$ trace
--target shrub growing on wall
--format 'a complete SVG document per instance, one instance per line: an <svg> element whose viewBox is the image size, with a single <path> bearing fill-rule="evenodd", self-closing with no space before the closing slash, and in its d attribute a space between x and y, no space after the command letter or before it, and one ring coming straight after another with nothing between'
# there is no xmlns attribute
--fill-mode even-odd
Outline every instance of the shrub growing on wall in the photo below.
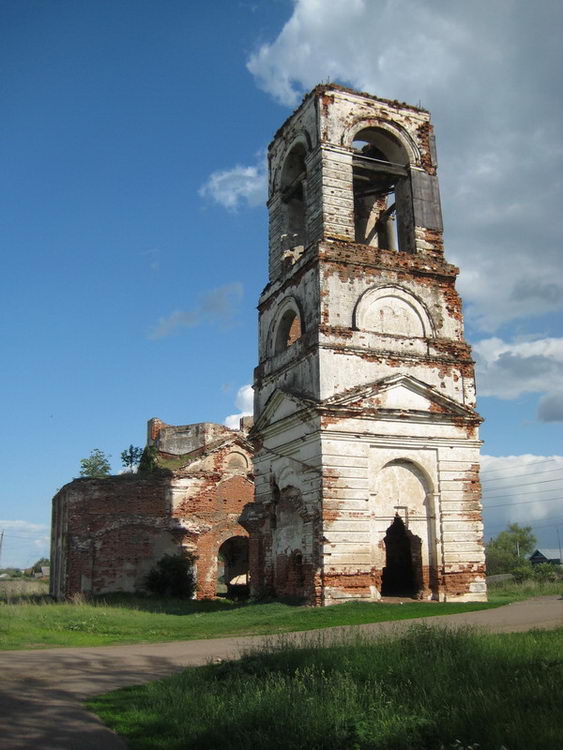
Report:
<svg viewBox="0 0 563 750"><path fill-rule="evenodd" d="M183 554L171 555L166 554L162 557L150 571L146 577L144 583L145 588L151 593L159 596L172 597L192 598L195 591L195 578L193 569L194 561L193 556Z"/></svg>

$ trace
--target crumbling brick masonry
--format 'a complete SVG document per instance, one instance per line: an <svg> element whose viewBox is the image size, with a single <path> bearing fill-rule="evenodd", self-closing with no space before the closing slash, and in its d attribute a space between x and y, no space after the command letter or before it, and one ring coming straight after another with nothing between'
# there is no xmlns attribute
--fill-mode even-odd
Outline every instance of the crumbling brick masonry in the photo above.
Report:
<svg viewBox="0 0 563 750"><path fill-rule="evenodd" d="M238 522L243 507L253 500L251 449L243 432L235 432L219 425L207 423L169 427L156 418L148 422L148 445L155 453L158 470L147 475L125 475L96 479L77 479L63 487L53 499L51 593L59 599L78 593L99 594L109 592L142 590L145 575L164 554L176 554L184 549L196 556L196 594L198 598L212 597L232 586L245 586L248 573L248 532Z"/></svg>
<svg viewBox="0 0 563 750"><path fill-rule="evenodd" d="M269 281L259 301L259 364L255 371L255 423L249 437L255 444L256 503L246 508L241 521L251 533L251 591L297 596L319 605L350 599L376 600L388 595L463 601L486 599L479 477L479 417L475 410L474 362L464 337L461 302L454 285L458 270L445 260L435 144L429 114L422 109L328 84L315 88L279 130L269 148Z"/></svg>

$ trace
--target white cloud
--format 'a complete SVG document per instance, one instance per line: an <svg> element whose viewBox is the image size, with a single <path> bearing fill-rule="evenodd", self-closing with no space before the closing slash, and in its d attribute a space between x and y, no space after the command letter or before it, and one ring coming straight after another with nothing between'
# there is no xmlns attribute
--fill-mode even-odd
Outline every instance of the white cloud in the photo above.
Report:
<svg viewBox="0 0 563 750"><path fill-rule="evenodd" d="M238 165L230 169L213 172L204 185L200 188L199 193L202 197L211 199L230 211L236 211L241 205L245 204L250 207L261 205L265 202L267 195L267 178L265 157L261 155L256 165L246 166Z"/></svg>
<svg viewBox="0 0 563 750"><path fill-rule="evenodd" d="M374 0L350 0L328 3L323 0L296 0L292 16L272 44L264 44L249 58L247 66L261 88L269 93L281 104L295 106L305 91L323 80L345 80L361 90L377 91L380 96L395 98L398 90L418 95L430 85L445 85L460 68L459 47L469 47L471 37L462 22L417 0L396 0L392 3Z"/></svg>
<svg viewBox="0 0 563 750"><path fill-rule="evenodd" d="M524 393L547 393L557 390L563 390L563 338L548 338L529 341L506 342L498 338L494 337L479 341L472 346L477 366L477 382L478 392L483 396L494 396L504 399L516 398Z"/></svg>
<svg viewBox="0 0 563 750"><path fill-rule="evenodd" d="M526 454L515 456L494 457L485 455L481 457L481 476L483 491L483 502L486 539L495 536L509 524L532 525L539 542L549 547L556 546L550 534L558 524L563 524L563 456L555 455L551 457ZM547 542L540 542L542 536Z"/></svg>
<svg viewBox="0 0 563 750"><path fill-rule="evenodd" d="M159 339L176 333L179 329L192 327L207 323L213 323L225 328L233 324L237 309L243 295L243 285L239 282L233 282L213 289L202 295L197 306L190 310L178 310L165 317L160 318L157 324L151 327L147 335L148 339Z"/></svg>
<svg viewBox="0 0 563 750"><path fill-rule="evenodd" d="M291 16L272 43L263 44L250 56L247 66L260 87L286 106L295 107L303 93L321 81L334 80L383 97L421 103L430 109L437 131L446 234L446 256L461 266L460 288L465 300L467 318L483 331L492 332L508 321L524 319L561 309L563 305L560 240L563 233L562 190L563 158L561 98L554 93L560 89L563 54L559 33L563 19L563 5L552 0L533 5L526 0L498 0L489 4L455 3L438 0L294 0Z"/></svg>
<svg viewBox="0 0 563 750"><path fill-rule="evenodd" d="M231 429L239 429L240 419L244 416L251 416L253 413L253 398L254 394L252 385L248 384L239 388L235 400L235 405L239 412L235 414L230 415L225 418L224 424Z"/></svg>
<svg viewBox="0 0 563 750"><path fill-rule="evenodd" d="M0 562L1 567L28 567L42 557L49 557L50 541L50 528L44 524L38 524L20 520L0 520L0 531L4 530L4 536L2 548L2 558Z"/></svg>

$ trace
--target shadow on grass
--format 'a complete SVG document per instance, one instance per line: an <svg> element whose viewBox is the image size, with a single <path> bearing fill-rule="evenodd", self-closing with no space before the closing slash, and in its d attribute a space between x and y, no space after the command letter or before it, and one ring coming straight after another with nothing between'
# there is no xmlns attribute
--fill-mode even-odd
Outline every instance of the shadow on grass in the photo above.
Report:
<svg viewBox="0 0 563 750"><path fill-rule="evenodd" d="M166 598L146 596L131 594L115 593L117 594L108 594L90 599L88 603L95 605L121 607L157 613L181 615L199 614L238 610L259 605L269 605L275 603L295 607L305 607L303 600L266 598L256 599L230 599L225 596L206 600L196 600L177 598Z"/></svg>
<svg viewBox="0 0 563 750"><path fill-rule="evenodd" d="M303 600L265 598L261 599L230 599L224 596L211 600L195 600L183 598L167 597L159 597L140 594L119 592L121 593L109 593L97 596L87 596L79 595L70 600L64 601L58 601L51 596L42 594L26 595L15 595L0 601L0 603L37 605L44 606L66 604L87 605L97 607L113 607L162 614L183 615L202 614L240 610L250 606L265 605L276 603L294 607L304 607Z"/></svg>

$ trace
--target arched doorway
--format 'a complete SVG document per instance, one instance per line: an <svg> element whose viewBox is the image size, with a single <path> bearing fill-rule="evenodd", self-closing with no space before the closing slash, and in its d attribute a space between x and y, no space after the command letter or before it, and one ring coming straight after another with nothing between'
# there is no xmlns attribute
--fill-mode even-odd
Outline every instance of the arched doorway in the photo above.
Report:
<svg viewBox="0 0 563 750"><path fill-rule="evenodd" d="M420 551L421 543L419 538L411 534L406 528L398 513L387 530L384 540L386 555L386 564L383 570L382 583L382 596L399 596L412 597L416 595L419 589L421 576L421 558Z"/></svg>
<svg viewBox="0 0 563 750"><path fill-rule="evenodd" d="M406 459L394 459L383 466L374 476L372 510L374 514L374 536L373 555L376 569L382 571L386 568L390 568L385 577L385 588L382 581L381 594L389 596L416 596L431 598L437 595L438 551L436 540L436 521L431 480L421 467ZM410 574L406 562L401 566L401 555L406 555L407 547L412 570Z"/></svg>
<svg viewBox="0 0 563 750"><path fill-rule="evenodd" d="M248 537L234 536L223 542L219 548L217 558L217 595L225 595L230 598L240 598L248 595L248 571L249 567L248 558Z"/></svg>

